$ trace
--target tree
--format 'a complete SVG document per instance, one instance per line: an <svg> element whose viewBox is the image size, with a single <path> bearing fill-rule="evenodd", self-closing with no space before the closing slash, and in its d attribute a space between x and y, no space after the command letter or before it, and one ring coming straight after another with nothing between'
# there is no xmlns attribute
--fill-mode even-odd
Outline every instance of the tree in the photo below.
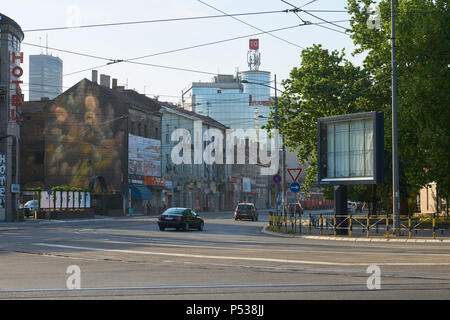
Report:
<svg viewBox="0 0 450 320"><path fill-rule="evenodd" d="M448 65L449 41L448 27L450 17L446 0L400 0L395 3L398 86L398 132L399 158L404 170L406 185L412 187L423 186L433 181L437 182L444 197L450 194L449 161L450 141L449 137L450 111L448 103L450 70ZM379 3L380 20L380 29L367 28L367 21L371 13L370 7L376 1L370 0L348 0L348 10L351 15L352 37L357 48L356 53L366 53L364 69L378 79L389 78L391 73L390 14L390 1L384 0ZM385 113L386 122L390 124L391 108L389 87L383 86L379 96L384 98L382 103ZM386 125L385 136L385 148L391 148L391 129Z"/></svg>
<svg viewBox="0 0 450 320"><path fill-rule="evenodd" d="M376 99L370 96L371 77L362 68L355 66L344 58L345 53L336 51L329 52L320 45L316 45L302 50L300 67L296 67L291 71L289 79L283 80L284 92L278 100L279 110L279 131L284 136L286 147L296 150L299 163L309 163L310 165L306 170L306 188L310 187L316 180L317 168L317 119L321 117L368 111L378 111L377 106L369 102ZM274 128L274 113L272 112L265 128Z"/></svg>
<svg viewBox="0 0 450 320"><path fill-rule="evenodd" d="M370 6L375 2L371 0L348 0L348 9L351 16L351 36L357 48L353 54L366 54L362 67L355 66L345 59L344 51L328 51L319 44L302 50L300 66L293 68L288 79L283 81L285 91L278 100L280 133L284 135L287 147L297 150L300 163L308 163L305 187L309 187L316 181L317 167L317 119L321 117L368 111L385 111L385 183L380 194L386 196L392 171L390 155L391 145L391 84L390 1L384 0L380 2L380 29L369 28L367 22L372 13ZM396 39L398 66L398 119L400 190L404 196L433 181L438 182L440 194L444 197L450 194L449 167L449 138L450 110L448 104L449 69L448 64L449 42L447 29L449 17L446 0L399 0L396 8ZM367 195L370 186L354 187L356 193L361 196ZM273 113L266 128L274 128Z"/></svg>

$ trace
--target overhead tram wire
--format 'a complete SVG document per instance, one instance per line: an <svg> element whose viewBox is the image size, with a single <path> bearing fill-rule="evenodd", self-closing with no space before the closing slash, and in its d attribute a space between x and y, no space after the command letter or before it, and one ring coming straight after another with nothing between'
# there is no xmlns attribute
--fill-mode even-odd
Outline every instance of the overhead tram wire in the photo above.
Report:
<svg viewBox="0 0 450 320"><path fill-rule="evenodd" d="M295 28L308 25L316 25L325 24L333 22L346 22L349 20L338 20L340 21L321 22L315 23L311 23L295 25L289 27L285 27L263 32L253 34L215 41L197 45L170 50L153 54L146 55L128 59L114 59L86 54L81 53L72 51L54 48L48 48L51 50L72 54L94 58L104 60L109 62L105 64L81 70L69 73L63 76L69 76L75 74L105 67L114 64L122 62L131 62L140 59L171 53L192 49L222 43L240 39L260 35L269 32L276 32ZM38 45L24 42L23 45L28 45L42 48L46 48L46 46Z"/></svg>
<svg viewBox="0 0 450 320"><path fill-rule="evenodd" d="M311 3L316 1L318 0L313 0L302 6L298 7L284 0L280 0L283 2L287 4L292 7L294 8L292 9L288 9L288 12L294 12L301 21L304 22L304 20L296 13L301 12L303 12L315 18L324 22L330 23L332 25L345 30L346 32L343 32L335 29L320 25L317 26L319 26L329 30L348 35L347 31L348 29L339 25L335 23L321 18L309 12L309 10L306 10L300 9Z"/></svg>
<svg viewBox="0 0 450 320"><path fill-rule="evenodd" d="M252 12L246 13L241 13L220 15L202 16L191 17L173 18L164 19L146 20L133 21L96 24L76 26L55 27L45 28L39 28L23 30L24 33L27 32L52 31L88 28L107 27L128 25L153 23L170 22L184 21L205 19L222 18L232 16L240 16L259 15L281 13L287 13L287 10L275 10L273 11Z"/></svg>
<svg viewBox="0 0 450 320"><path fill-rule="evenodd" d="M282 41L292 45L299 48L304 49L306 48L289 41L275 35L271 34L271 32L269 31L265 31L244 21L229 14L207 3L200 0L196 0L199 2L211 8L228 16L242 23L255 29L278 39Z"/></svg>

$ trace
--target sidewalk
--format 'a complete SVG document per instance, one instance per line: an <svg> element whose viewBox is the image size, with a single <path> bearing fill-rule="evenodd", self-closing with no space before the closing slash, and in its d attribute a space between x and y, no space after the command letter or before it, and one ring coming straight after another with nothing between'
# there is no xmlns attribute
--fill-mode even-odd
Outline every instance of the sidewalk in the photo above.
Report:
<svg viewBox="0 0 450 320"><path fill-rule="evenodd" d="M282 231L273 231L269 229L270 225L266 225L261 231L262 233L273 236L292 238L316 240L341 241L354 242L393 242L400 243L398 242L409 243L450 243L450 237L449 230L446 230L447 234L442 235L437 233L435 240L430 233L429 237L413 237L409 239L408 235L399 236L391 235L388 237L381 233L377 236L373 236L369 237L361 235L351 236L335 236L332 234L324 234L320 235L318 230L312 230L313 234L309 234L309 229L302 227L302 233L298 233L298 228L296 233L291 232L291 230L288 226L288 232Z"/></svg>

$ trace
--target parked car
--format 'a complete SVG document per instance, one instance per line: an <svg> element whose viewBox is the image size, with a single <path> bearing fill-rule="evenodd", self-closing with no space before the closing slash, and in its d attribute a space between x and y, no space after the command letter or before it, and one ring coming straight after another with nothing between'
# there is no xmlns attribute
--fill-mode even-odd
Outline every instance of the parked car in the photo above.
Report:
<svg viewBox="0 0 450 320"><path fill-rule="evenodd" d="M23 210L24 216L28 217L33 215L34 214L34 210L37 209L38 205L38 200L31 200L27 202L22 206L21 207Z"/></svg>
<svg viewBox="0 0 450 320"><path fill-rule="evenodd" d="M259 220L258 219L258 213L257 209L253 203L239 203L236 208L235 211L234 216L235 220L242 219L249 219L255 221Z"/></svg>
<svg viewBox="0 0 450 320"><path fill-rule="evenodd" d="M352 214L356 212L357 207L357 203L349 200L347 202L347 211L348 213L352 213Z"/></svg>
<svg viewBox="0 0 450 320"><path fill-rule="evenodd" d="M169 208L162 213L158 218L158 225L160 230L163 231L167 228L174 228L178 230L182 230L187 231L194 228L202 231L204 227L204 220L199 216L193 210L189 208Z"/></svg>

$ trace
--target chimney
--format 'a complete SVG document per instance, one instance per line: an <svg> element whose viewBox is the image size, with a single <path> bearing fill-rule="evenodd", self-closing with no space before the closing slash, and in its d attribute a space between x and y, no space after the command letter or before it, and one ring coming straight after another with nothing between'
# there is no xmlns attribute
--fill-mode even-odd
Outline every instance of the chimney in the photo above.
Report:
<svg viewBox="0 0 450 320"><path fill-rule="evenodd" d="M92 70L92 82L97 83L98 83L98 71L96 70Z"/></svg>
<svg viewBox="0 0 450 320"><path fill-rule="evenodd" d="M112 80L112 88L113 90L117 90L117 88L118 80L114 78Z"/></svg>
<svg viewBox="0 0 450 320"><path fill-rule="evenodd" d="M110 76L102 74L100 76L100 85L105 87L110 88L110 78L111 80Z"/></svg>

